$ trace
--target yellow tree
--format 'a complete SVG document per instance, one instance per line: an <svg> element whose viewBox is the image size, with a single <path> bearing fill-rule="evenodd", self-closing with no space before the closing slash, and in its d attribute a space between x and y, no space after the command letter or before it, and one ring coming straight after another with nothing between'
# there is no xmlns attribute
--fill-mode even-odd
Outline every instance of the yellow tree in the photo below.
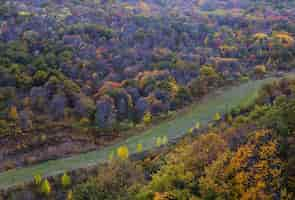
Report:
<svg viewBox="0 0 295 200"><path fill-rule="evenodd" d="M46 179L42 182L41 189L41 193L45 195L45 196L49 196L51 192L51 186L48 180Z"/></svg>
<svg viewBox="0 0 295 200"><path fill-rule="evenodd" d="M136 149L137 153L141 153L143 150L143 146L140 142L138 145L137 143L137 148Z"/></svg>
<svg viewBox="0 0 295 200"><path fill-rule="evenodd" d="M274 194L281 193L282 164L283 164L278 155L278 146L276 141L273 137L272 133L266 130L259 130L249 137L249 139L246 144L239 147L236 152L228 152L221 156L206 168L204 176L200 180L200 189L203 197L213 193L221 199L239 199L243 200L256 199L274 199Z"/></svg>
<svg viewBox="0 0 295 200"><path fill-rule="evenodd" d="M144 115L143 120L146 125L150 124L152 120L152 116L150 112L146 112Z"/></svg>
<svg viewBox="0 0 295 200"><path fill-rule="evenodd" d="M214 116L214 120L217 121L221 120L221 116L220 113L216 113Z"/></svg>
<svg viewBox="0 0 295 200"><path fill-rule="evenodd" d="M261 76L265 74L267 70L265 65L257 65L256 67L255 65L254 71L256 75Z"/></svg>
<svg viewBox="0 0 295 200"><path fill-rule="evenodd" d="M156 140L156 146L159 147L162 145L162 141L161 137L157 137Z"/></svg>
<svg viewBox="0 0 295 200"><path fill-rule="evenodd" d="M71 185L72 181L71 183L71 177L66 173L65 172L61 178L61 184L63 188L66 188Z"/></svg>
<svg viewBox="0 0 295 200"><path fill-rule="evenodd" d="M18 112L16 106L11 106L8 113L8 117L11 121L10 128L10 134L16 134L18 131L17 127L17 123L18 117L19 119Z"/></svg>
<svg viewBox="0 0 295 200"><path fill-rule="evenodd" d="M162 144L165 145L168 143L168 137L167 136L163 136L162 139Z"/></svg>
<svg viewBox="0 0 295 200"><path fill-rule="evenodd" d="M127 146L122 146L118 148L117 151L117 155L120 159L125 160L127 160L129 156L129 151Z"/></svg>
<svg viewBox="0 0 295 200"><path fill-rule="evenodd" d="M200 129L200 125L201 127L200 122L197 122L195 125L195 129Z"/></svg>
<svg viewBox="0 0 295 200"><path fill-rule="evenodd" d="M10 120L16 121L18 118L18 112L16 106L11 106L9 110L8 116Z"/></svg>

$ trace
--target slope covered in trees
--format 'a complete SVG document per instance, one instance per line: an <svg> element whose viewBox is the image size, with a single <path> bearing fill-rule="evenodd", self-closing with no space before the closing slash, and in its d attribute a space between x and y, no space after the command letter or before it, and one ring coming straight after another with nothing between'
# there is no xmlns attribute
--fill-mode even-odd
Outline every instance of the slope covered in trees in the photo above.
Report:
<svg viewBox="0 0 295 200"><path fill-rule="evenodd" d="M178 200L201 199L230 199L234 200L243 199L293 199L295 186L294 163L294 136L295 98L295 79L283 79L266 85L261 89L254 103L246 107L241 107L233 110L207 127L202 129L197 124L188 131L188 135L176 144L160 149L141 160L131 161L127 146L120 147L117 152L109 156L109 162L99 167L95 173L88 171L63 175L59 178L47 180L37 175L33 184L13 191L7 194L10 198L15 199L26 196L30 199L37 199L44 198L86 200L113 199L164 200L173 199Z"/></svg>
<svg viewBox="0 0 295 200"><path fill-rule="evenodd" d="M73 154L93 150L109 144L130 134L130 129L140 132L154 123L170 117L175 112L200 99L205 95L218 88L250 80L292 71L295 66L295 2L291 0L280 1L230 0L54 0L2 0L0 7L0 171L3 171ZM158 189L148 184L140 194L156 195L159 200L167 195L177 195L195 198L215 197L226 198L230 197L252 199L257 197L243 197L249 191L258 197L264 199L271 198L282 190L287 191L288 187L278 188L274 187L271 180L255 177L250 169L266 167L270 173L278 173L272 178L275 182L285 170L272 172L272 165L266 160L261 163L252 161L247 154L244 162L250 162L248 166L232 166L233 159L239 151L231 148L231 140L226 140L224 135L224 150L229 152L215 155L213 160L204 162L200 174L180 174L185 179L209 180L213 174L223 170L223 178L212 179L210 186L195 182L195 186L184 187L184 191L179 190L172 192L164 188ZM292 107L292 91L291 86L284 95L288 98L273 103L282 91L281 84L264 89L256 111L265 117L256 116L265 127L259 127L250 116L238 116L238 124L249 123L256 135L263 134L270 139L261 144L259 136L245 139L244 143L234 148L243 148L248 152L263 160L263 155L259 155L253 149L264 151L264 145L272 146L270 157L279 162L286 162L288 150L282 154L282 148L277 149L276 144L287 144L290 139L287 133L292 120L287 112ZM257 187L243 187L249 183L256 183ZM245 175L241 171L248 168L247 175L248 179L243 179ZM50 190L49 184L44 184L44 192ZM215 120L219 122L221 117L216 113ZM235 176L243 183L236 184ZM197 191L191 191L188 187L196 187ZM192 167L183 163L183 168ZM267 102L272 105L264 107ZM158 174L160 180L164 175ZM167 160L167 171L170 166ZM234 191L228 191L232 186ZM287 81L286 85L293 85Z"/></svg>
<svg viewBox="0 0 295 200"><path fill-rule="evenodd" d="M210 92L215 88L254 78L261 78L267 74L293 70L294 64L294 18L294 1L277 2L244 0L184 1L175 0L123 1L64 0L58 1L36 0L5 0L0 6L0 143L3 147L0 151L0 171L45 160L93 149L106 144L121 136L123 131L138 127L142 127L166 117L173 112ZM3 159L9 156L15 161L9 162ZM41 147L46 146L47 150Z"/></svg>
<svg viewBox="0 0 295 200"><path fill-rule="evenodd" d="M294 155L294 120L295 112L294 101L295 93L294 88L295 82L294 80L284 80L267 85L261 91L256 103L249 107L241 109L238 114L235 110L226 116L224 120L220 121L197 137L189 136L166 153L151 157L139 162L132 162L124 160L111 161L108 165L98 172L98 176L92 178L74 189L74 199L150 199L158 200L163 199L290 199L294 199ZM142 172L132 173L125 178L128 173L122 170L120 174L116 174L112 169L112 165L119 166L129 165L129 169L133 167L138 168ZM105 170L110 174L106 176ZM126 187L120 187L120 183Z"/></svg>

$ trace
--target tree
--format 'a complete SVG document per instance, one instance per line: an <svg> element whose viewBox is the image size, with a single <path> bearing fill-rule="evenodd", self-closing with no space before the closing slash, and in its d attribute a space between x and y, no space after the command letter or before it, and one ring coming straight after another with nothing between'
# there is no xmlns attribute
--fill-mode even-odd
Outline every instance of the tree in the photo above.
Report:
<svg viewBox="0 0 295 200"><path fill-rule="evenodd" d="M212 78L217 78L218 76L218 75L214 68L211 66L209 66L205 65L201 67L200 72L201 77Z"/></svg>
<svg viewBox="0 0 295 200"><path fill-rule="evenodd" d="M146 125L150 124L152 120L152 116L150 112L147 112L144 114L143 121Z"/></svg>
<svg viewBox="0 0 295 200"><path fill-rule="evenodd" d="M163 136L162 139L162 144L165 145L168 143L168 139L167 136Z"/></svg>
<svg viewBox="0 0 295 200"><path fill-rule="evenodd" d="M263 76L266 72L267 70L265 65L258 65L256 66L255 66L254 70L255 74L259 76Z"/></svg>
<svg viewBox="0 0 295 200"><path fill-rule="evenodd" d="M48 180L46 179L42 182L41 187L41 193L47 196L49 196L51 192L51 186Z"/></svg>
<svg viewBox="0 0 295 200"><path fill-rule="evenodd" d="M205 170L205 175L200 180L200 187L202 196L205 200L209 196L213 196L217 199L274 199L276 194L280 194L282 187L282 162L279 157L277 141L273 137L273 133L267 130L259 130L249 137L247 143L239 147L236 152L226 152L220 156L210 165Z"/></svg>
<svg viewBox="0 0 295 200"><path fill-rule="evenodd" d="M159 147L162 145L162 141L161 137L157 137L156 140L156 146Z"/></svg>
<svg viewBox="0 0 295 200"><path fill-rule="evenodd" d="M19 116L18 117L18 112L16 106L11 106L9 111L8 116L10 120L15 121L17 120Z"/></svg>
<svg viewBox="0 0 295 200"><path fill-rule="evenodd" d="M288 47L292 46L293 45L295 41L294 39L289 33L285 32L278 32L280 33L275 33L274 36L274 38L280 42L283 46Z"/></svg>
<svg viewBox="0 0 295 200"><path fill-rule="evenodd" d="M154 198L157 192L159 193L158 197L161 196L163 197L164 194L172 197L174 197L170 199L190 199L194 196L195 188L198 188L197 183L198 182L194 181L199 179L203 173L205 167L212 163L227 147L226 142L218 135L213 133L209 133L205 135L200 135L197 140L192 143L194 144L188 144L180 145L174 150L168 154L165 160L166 164L161 166L160 170L153 174L151 182L147 186L143 187L137 195L137 199L150 199Z"/></svg>
<svg viewBox="0 0 295 200"><path fill-rule="evenodd" d="M214 116L214 120L217 121L221 120L221 116L220 113L216 113Z"/></svg>
<svg viewBox="0 0 295 200"><path fill-rule="evenodd" d="M142 168L135 163L127 160L126 161L118 160L114 160L106 165L101 166L98 172L97 176L92 178L85 183L79 185L74 189L73 194L73 199L78 200L84 200L88 199L95 200L105 200L134 199L135 194L137 191L136 185L141 186L144 182L144 174Z"/></svg>
<svg viewBox="0 0 295 200"><path fill-rule="evenodd" d="M109 161L112 161L114 158L114 151L111 151L109 154Z"/></svg>
<svg viewBox="0 0 295 200"><path fill-rule="evenodd" d="M122 146L118 148L117 151L117 155L120 159L125 160L127 160L129 156L129 151L127 146Z"/></svg>
<svg viewBox="0 0 295 200"><path fill-rule="evenodd" d="M71 185L71 177L66 173L64 173L61 178L61 184L63 188L66 188Z"/></svg>
<svg viewBox="0 0 295 200"><path fill-rule="evenodd" d="M263 42L268 40L268 35L264 33L256 33L256 35L255 33L253 37L255 41L256 42L261 44L262 42L263 44Z"/></svg>
<svg viewBox="0 0 295 200"><path fill-rule="evenodd" d="M201 125L200 122L197 122L195 125L195 129L200 129Z"/></svg>
<svg viewBox="0 0 295 200"><path fill-rule="evenodd" d="M48 77L48 72L47 72L43 70L40 70L38 71L34 74L33 79L35 85L40 85L46 82Z"/></svg>
<svg viewBox="0 0 295 200"><path fill-rule="evenodd" d="M141 144L137 144L137 148L136 149L137 153L141 153L143 150L143 145Z"/></svg>
<svg viewBox="0 0 295 200"><path fill-rule="evenodd" d="M34 176L34 184L36 185L40 185L42 181L42 179L41 175L38 174Z"/></svg>
<svg viewBox="0 0 295 200"><path fill-rule="evenodd" d="M19 116L16 106L11 106L10 111L9 109L8 116L9 120L11 120L11 122L9 126L10 126L10 134L14 134L18 133L19 130L17 126L17 121L19 118Z"/></svg>
<svg viewBox="0 0 295 200"><path fill-rule="evenodd" d="M69 190L67 194L66 200L73 200L73 194L72 190Z"/></svg>

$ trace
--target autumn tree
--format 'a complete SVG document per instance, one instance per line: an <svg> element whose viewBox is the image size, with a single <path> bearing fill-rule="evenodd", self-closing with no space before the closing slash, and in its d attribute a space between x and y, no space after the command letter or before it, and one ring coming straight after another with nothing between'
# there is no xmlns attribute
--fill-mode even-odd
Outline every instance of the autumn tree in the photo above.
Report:
<svg viewBox="0 0 295 200"><path fill-rule="evenodd" d="M18 112L16 106L11 106L9 110L8 117L10 120L15 121L17 120L19 116L18 117Z"/></svg>
<svg viewBox="0 0 295 200"><path fill-rule="evenodd" d="M129 157L129 151L127 146L122 146L118 148L117 151L117 155L120 159L125 160L127 160Z"/></svg>
<svg viewBox="0 0 295 200"><path fill-rule="evenodd" d="M273 137L273 133L267 130L256 131L249 139L247 143L239 148L238 148L237 152L231 153L232 152L227 152L222 155L205 170L205 175L200 180L200 184L201 192L204 198L212 195L216 198L233 199L273 199L275 194L280 194L281 187L280 186L280 181L282 174L282 162L279 157L277 141Z"/></svg>
<svg viewBox="0 0 295 200"><path fill-rule="evenodd" d="M45 196L49 196L51 192L51 186L48 180L46 179L42 182L41 187L41 193L45 195Z"/></svg>
<svg viewBox="0 0 295 200"><path fill-rule="evenodd" d="M78 200L83 200L88 199L99 200L103 199L107 200L124 199L134 199L135 194L139 191L137 186L139 186L145 182L144 178L143 169L134 162L126 160L125 161L119 160L114 160L106 165L101 166L98 171L98 175L92 178L85 183L79 185L74 189L73 194L73 199Z"/></svg>
<svg viewBox="0 0 295 200"><path fill-rule="evenodd" d="M152 120L152 116L150 112L147 112L144 114L143 121L146 125L150 124Z"/></svg>

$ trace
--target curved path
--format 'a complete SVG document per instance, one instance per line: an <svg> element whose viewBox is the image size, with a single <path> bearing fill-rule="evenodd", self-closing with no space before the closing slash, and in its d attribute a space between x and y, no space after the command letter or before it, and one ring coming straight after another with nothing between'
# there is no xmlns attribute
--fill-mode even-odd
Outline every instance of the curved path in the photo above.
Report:
<svg viewBox="0 0 295 200"><path fill-rule="evenodd" d="M7 171L0 174L0 189L4 189L13 186L32 180L34 175L39 174L45 177L60 174L67 171L85 167L95 165L106 160L111 152L115 150L121 145L127 145L131 154L136 151L136 145L140 142L143 146L143 150L149 150L156 146L156 137L162 136L166 136L170 139L183 136L188 129L194 126L197 121L203 124L209 123L217 112L223 114L231 109L243 104L247 104L252 101L263 84L273 81L275 78L266 78L268 79L252 81L235 87L223 89L207 96L200 102L190 107L189 111L168 122L164 122L138 135L129 138L116 144L104 148L100 150L84 153L61 159L48 161L36 165Z"/></svg>

